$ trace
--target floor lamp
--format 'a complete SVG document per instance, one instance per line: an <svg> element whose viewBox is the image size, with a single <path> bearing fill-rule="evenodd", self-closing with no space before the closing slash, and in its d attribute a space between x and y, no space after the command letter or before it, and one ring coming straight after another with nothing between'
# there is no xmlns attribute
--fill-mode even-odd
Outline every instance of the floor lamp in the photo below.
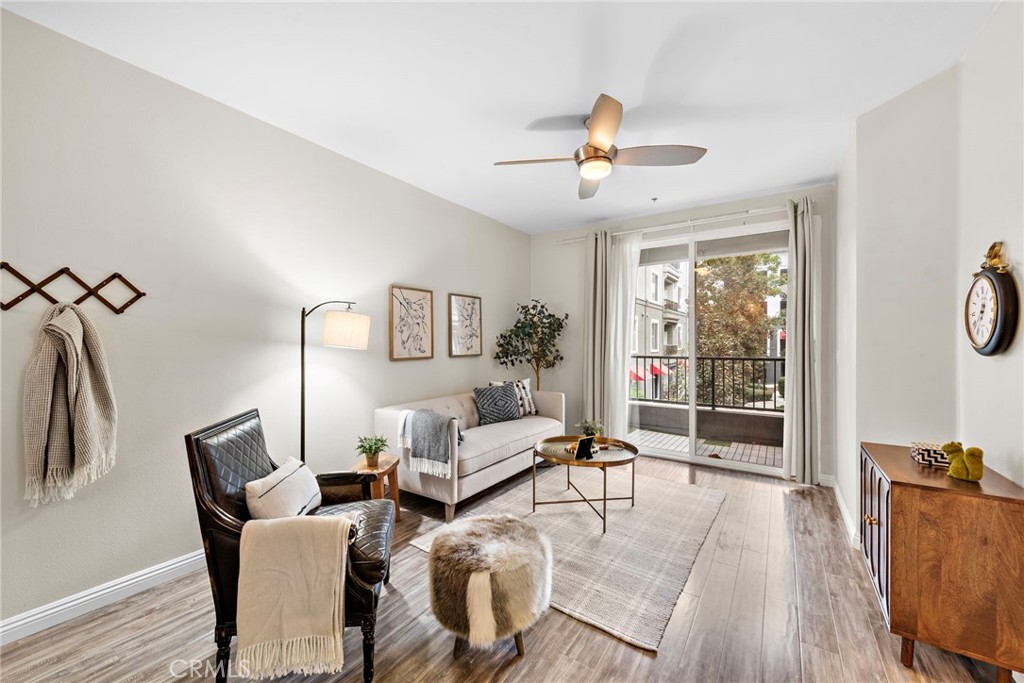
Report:
<svg viewBox="0 0 1024 683"><path fill-rule="evenodd" d="M353 301L325 301L308 310L304 307L301 311L301 377L300 428L300 460L305 463L305 400L306 396L305 383L306 375L305 368L306 322L307 317L320 307L330 304L346 305L347 309L343 311L329 310L325 315L322 339L322 345L348 349L363 350L368 349L368 342L370 326L370 316L352 311Z"/></svg>

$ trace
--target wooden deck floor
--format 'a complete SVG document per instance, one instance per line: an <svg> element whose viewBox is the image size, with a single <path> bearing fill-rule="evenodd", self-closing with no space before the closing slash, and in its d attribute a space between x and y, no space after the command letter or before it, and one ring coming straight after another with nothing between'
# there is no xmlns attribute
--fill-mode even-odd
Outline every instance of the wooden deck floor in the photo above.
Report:
<svg viewBox="0 0 1024 683"><path fill-rule="evenodd" d="M381 595L377 629L377 683L551 683L590 682L741 683L766 682L889 683L995 681L995 668L918 643L913 670L900 666L900 639L889 633L858 550L848 544L832 489L791 484L779 479L649 458L637 459L638 474L725 490L727 497L679 597L658 653L646 652L555 610L549 610L525 635L526 655L517 658L511 641L452 660L453 637L441 628L431 613L428 584L428 555L409 544L412 539L444 523L443 505L402 492L402 517L393 537L392 581ZM6 683L132 683L213 681L201 666L192 677L186 668L193 662L212 665L215 655L213 606L205 568L0 648L0 678ZM360 631L350 627L344 637L345 665L342 674L277 678L277 683L354 683L361 680ZM526 472L460 506L459 517L529 476ZM232 675L230 683L242 683L246 678Z"/></svg>
<svg viewBox="0 0 1024 683"><path fill-rule="evenodd" d="M696 455L711 458L717 457L721 459L767 466L782 469L782 447L738 442L730 442L727 446L720 442L709 442L705 439L697 438ZM688 437L643 429L631 431L627 440L640 448L651 448L685 454L689 452Z"/></svg>

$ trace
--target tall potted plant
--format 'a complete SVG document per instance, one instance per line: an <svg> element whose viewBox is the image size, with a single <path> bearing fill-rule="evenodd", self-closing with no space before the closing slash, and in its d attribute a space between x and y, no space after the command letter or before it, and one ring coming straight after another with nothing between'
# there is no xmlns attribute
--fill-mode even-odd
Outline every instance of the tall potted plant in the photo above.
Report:
<svg viewBox="0 0 1024 683"><path fill-rule="evenodd" d="M510 368L522 363L528 365L533 369L536 389L541 390L541 370L552 368L564 359L556 344L566 325L568 314L561 316L551 313L545 304L533 298L530 304L518 304L518 318L511 328L499 334L497 338L497 351L493 357L504 367Z"/></svg>

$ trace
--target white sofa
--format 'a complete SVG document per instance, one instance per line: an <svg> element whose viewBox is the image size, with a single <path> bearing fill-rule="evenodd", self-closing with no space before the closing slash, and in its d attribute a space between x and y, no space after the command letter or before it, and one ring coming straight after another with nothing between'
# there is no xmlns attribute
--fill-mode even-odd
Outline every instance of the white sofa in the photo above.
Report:
<svg viewBox="0 0 1024 683"><path fill-rule="evenodd" d="M399 456L399 488L445 503L446 522L452 522L456 504L532 466L534 443L540 439L564 434L565 394L555 392L533 391L533 397L538 413L515 420L480 426L474 393L457 394L375 409L375 432L386 436L391 444L397 444L400 416L403 410L428 409L457 418L463 433L463 443L459 445L455 423L449 425L449 436L452 456L450 460L451 478L445 478L414 472L408 468L409 449L394 449Z"/></svg>

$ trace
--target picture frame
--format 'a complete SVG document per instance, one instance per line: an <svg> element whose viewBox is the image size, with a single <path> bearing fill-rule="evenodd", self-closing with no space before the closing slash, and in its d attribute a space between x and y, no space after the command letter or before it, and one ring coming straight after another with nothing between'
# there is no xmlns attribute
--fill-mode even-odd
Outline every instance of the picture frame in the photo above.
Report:
<svg viewBox="0 0 1024 683"><path fill-rule="evenodd" d="M433 291L415 287L393 284L389 287L389 357L391 361L416 360L424 360L434 358L434 332Z"/></svg>
<svg viewBox="0 0 1024 683"><path fill-rule="evenodd" d="M478 357L483 355L482 312L482 300L480 296L452 293L448 294L448 352L450 357Z"/></svg>

